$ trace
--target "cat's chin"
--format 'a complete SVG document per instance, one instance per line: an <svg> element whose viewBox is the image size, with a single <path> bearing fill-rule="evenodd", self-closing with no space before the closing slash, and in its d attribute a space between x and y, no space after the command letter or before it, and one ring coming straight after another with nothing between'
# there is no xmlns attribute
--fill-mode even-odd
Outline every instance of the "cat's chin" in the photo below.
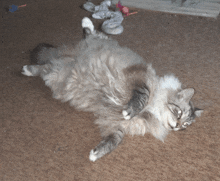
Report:
<svg viewBox="0 0 220 181"><path fill-rule="evenodd" d="M180 128L174 128L171 130L176 131L178 131L182 129Z"/></svg>
<svg viewBox="0 0 220 181"><path fill-rule="evenodd" d="M185 130L188 126L192 124L192 122L185 122L180 126L182 127L175 127L174 129L171 125L170 128L174 131Z"/></svg>

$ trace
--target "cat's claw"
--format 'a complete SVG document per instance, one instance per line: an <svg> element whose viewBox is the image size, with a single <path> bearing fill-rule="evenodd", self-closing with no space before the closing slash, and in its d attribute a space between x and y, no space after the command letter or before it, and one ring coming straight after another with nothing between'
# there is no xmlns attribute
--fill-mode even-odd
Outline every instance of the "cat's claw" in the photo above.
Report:
<svg viewBox="0 0 220 181"><path fill-rule="evenodd" d="M98 151L93 152L95 151L93 150L91 150L90 153L89 157L90 161L91 161L95 162L98 158L97 155Z"/></svg>
<svg viewBox="0 0 220 181"><path fill-rule="evenodd" d="M22 74L28 76L33 76L33 75L28 69L26 64L24 67L23 65Z"/></svg>

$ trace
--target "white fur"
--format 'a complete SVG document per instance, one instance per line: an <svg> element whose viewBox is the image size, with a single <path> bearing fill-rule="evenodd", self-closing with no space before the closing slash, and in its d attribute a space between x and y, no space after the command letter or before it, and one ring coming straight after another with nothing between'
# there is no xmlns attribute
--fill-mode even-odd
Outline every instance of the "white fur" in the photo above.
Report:
<svg viewBox="0 0 220 181"><path fill-rule="evenodd" d="M178 79L172 75L165 75L165 76L160 78L158 87L157 88L155 91L154 97L154 101L149 105L146 107L148 107L147 109L160 121L167 129L171 129L170 126L174 127L175 129L176 125L176 122L173 118L171 113L168 109L166 105L167 103L168 92L170 88L171 89L176 90L181 89L181 84Z"/></svg>
<svg viewBox="0 0 220 181"><path fill-rule="evenodd" d="M127 121L125 121L121 122L121 126L126 130L126 134L129 134L133 136L134 135L144 135L147 131L146 125L146 121L144 119L136 117L133 117L131 120Z"/></svg>
<svg viewBox="0 0 220 181"><path fill-rule="evenodd" d="M163 122L164 112L165 108L164 104L164 100L166 103L167 94L166 90L155 90L154 100L150 103L147 106L147 108L159 121Z"/></svg>
<svg viewBox="0 0 220 181"><path fill-rule="evenodd" d="M174 129L176 127L177 123L176 121L172 119L172 116L168 121L171 127L172 126Z"/></svg>
<svg viewBox="0 0 220 181"><path fill-rule="evenodd" d="M167 75L165 76L160 78L160 82L159 82L161 90L162 89L172 89L176 90L181 88L181 84L178 79L179 78L177 78L172 75Z"/></svg>
<svg viewBox="0 0 220 181"><path fill-rule="evenodd" d="M84 17L82 20L82 27L85 28L89 28L92 33L94 30L94 26L92 22L88 17Z"/></svg>
<svg viewBox="0 0 220 181"><path fill-rule="evenodd" d="M125 120L130 120L131 116L129 116L127 111L125 110L123 110L122 113Z"/></svg>
<svg viewBox="0 0 220 181"><path fill-rule="evenodd" d="M181 128L173 128L174 131L177 131Z"/></svg>
<svg viewBox="0 0 220 181"><path fill-rule="evenodd" d="M27 65L25 65L24 67L23 65L22 74L28 76L33 76L33 74L27 69Z"/></svg>
<svg viewBox="0 0 220 181"><path fill-rule="evenodd" d="M97 159L96 152L93 151L95 150L91 150L90 153L89 157L90 161L91 161L95 162Z"/></svg>
<svg viewBox="0 0 220 181"><path fill-rule="evenodd" d="M121 104L117 97L112 97L107 95L108 98L117 105L121 105Z"/></svg>

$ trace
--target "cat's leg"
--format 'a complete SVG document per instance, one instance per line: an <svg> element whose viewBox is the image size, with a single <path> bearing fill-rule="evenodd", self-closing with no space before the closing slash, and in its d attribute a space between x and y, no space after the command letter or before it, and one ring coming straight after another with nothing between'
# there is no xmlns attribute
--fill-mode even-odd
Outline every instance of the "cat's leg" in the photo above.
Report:
<svg viewBox="0 0 220 181"><path fill-rule="evenodd" d="M91 150L89 158L91 162L92 160L93 162L114 150L116 148L117 148L120 143L121 143L124 136L124 132L118 129L117 131L105 137L104 138L96 147L95 149Z"/></svg>
<svg viewBox="0 0 220 181"><path fill-rule="evenodd" d="M25 65L24 67L23 65L22 73L23 75L30 76L38 76L40 73L40 65Z"/></svg>
<svg viewBox="0 0 220 181"><path fill-rule="evenodd" d="M146 105L149 98L149 92L146 86L142 87L140 87L136 89L133 91L133 95L131 99L125 107L125 108L122 113L124 118L124 119L128 120L132 118L140 112L145 106Z"/></svg>
<svg viewBox="0 0 220 181"><path fill-rule="evenodd" d="M30 76L39 76L43 74L47 74L48 73L50 69L50 65L48 64L44 64L46 65L27 65L23 66L22 73L23 75Z"/></svg>

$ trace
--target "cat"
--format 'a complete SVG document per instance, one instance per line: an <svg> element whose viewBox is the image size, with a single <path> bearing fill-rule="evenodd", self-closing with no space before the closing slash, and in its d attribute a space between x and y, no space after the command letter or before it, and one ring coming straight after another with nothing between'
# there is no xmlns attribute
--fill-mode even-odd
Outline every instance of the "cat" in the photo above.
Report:
<svg viewBox="0 0 220 181"><path fill-rule="evenodd" d="M143 135L148 132L160 140L164 140L169 131L173 130L175 131L184 129L195 121L195 117L199 117L203 111L193 106L191 99L194 94L194 88L182 89L180 81L173 75L166 75L162 77L157 76L151 64L147 64L140 56L128 48L120 46L117 41L110 38L103 33L96 31L90 19L86 17L82 19L82 26L85 31L85 37L76 47L70 46L66 46L56 47L42 44L34 49L35 56L30 56L35 58L36 65L24 65L22 73L27 76L41 76L47 86L51 88L54 98L64 102L69 101L72 106L79 110L93 112L98 118L94 121L99 127L101 131L102 141L90 152L89 159L95 161L115 149L122 141L125 134L138 135Z"/></svg>

